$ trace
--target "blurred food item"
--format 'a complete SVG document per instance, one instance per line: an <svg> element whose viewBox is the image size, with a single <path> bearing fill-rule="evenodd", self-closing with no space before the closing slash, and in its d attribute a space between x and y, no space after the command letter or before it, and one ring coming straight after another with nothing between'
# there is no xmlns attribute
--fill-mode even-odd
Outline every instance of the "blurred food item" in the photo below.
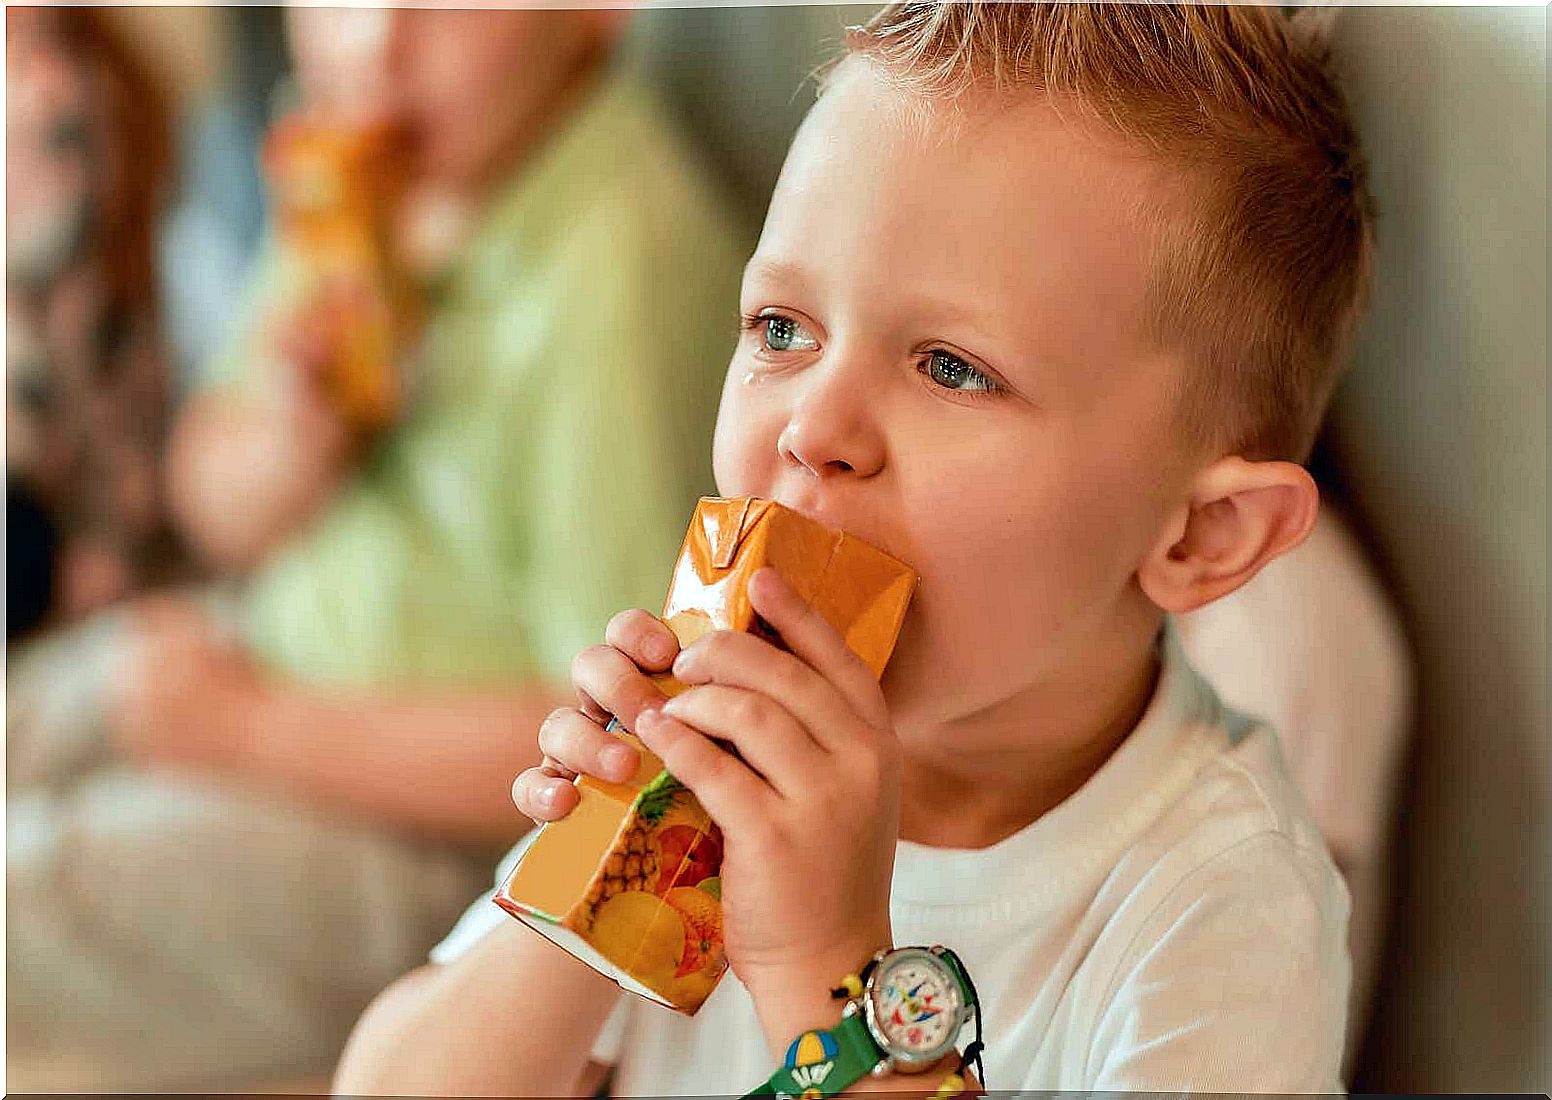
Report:
<svg viewBox="0 0 1552 1100"><path fill-rule="evenodd" d="M608 728L641 752L642 765L631 782L614 783L583 775L577 781L579 804L565 819L545 825L495 897L497 904L628 990L689 1015L695 1014L726 971L720 893L721 833L691 792L664 769L662 761L616 722ZM917 578L911 568L859 539L834 530L770 500L701 498L685 539L665 603L664 618L683 646L714 629L748 631L781 643L755 613L747 597L747 583L760 568L772 565L836 630L879 677L895 645ZM667 673L652 677L670 697L687 689Z"/></svg>
<svg viewBox="0 0 1552 1100"><path fill-rule="evenodd" d="M314 278L320 307L328 312L330 335L322 382L339 410L355 427L378 429L396 416L403 404L404 382L398 360L419 327L421 310L412 280L393 248L394 227L405 184L405 163L396 132L386 124L340 122L322 115L299 113L278 122L265 145L264 161L282 239L295 250Z"/></svg>

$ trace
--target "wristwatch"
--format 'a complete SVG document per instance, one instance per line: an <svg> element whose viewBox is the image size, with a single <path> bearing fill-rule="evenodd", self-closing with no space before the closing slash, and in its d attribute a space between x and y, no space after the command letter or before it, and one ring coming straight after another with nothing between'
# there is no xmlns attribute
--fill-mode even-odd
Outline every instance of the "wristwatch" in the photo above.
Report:
<svg viewBox="0 0 1552 1100"><path fill-rule="evenodd" d="M950 949L937 945L886 950L876 953L865 967L831 995L849 997L840 1023L831 1029L806 1031L789 1044L783 1063L766 1083L746 1096L775 1096L784 1100L805 1100L836 1095L867 1074L912 1073L927 1070L955 1048L962 1027L975 1018L978 1038L962 1063L976 1059L980 1049L978 998L962 962Z"/></svg>

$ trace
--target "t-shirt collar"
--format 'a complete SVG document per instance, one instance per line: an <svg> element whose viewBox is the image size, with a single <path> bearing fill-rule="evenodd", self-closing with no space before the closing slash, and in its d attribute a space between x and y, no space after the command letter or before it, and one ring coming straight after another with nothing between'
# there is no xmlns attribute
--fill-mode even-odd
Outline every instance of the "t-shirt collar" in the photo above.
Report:
<svg viewBox="0 0 1552 1100"><path fill-rule="evenodd" d="M1187 662L1173 628L1164 626L1158 644L1162 666L1152 697L1138 724L1100 768L1072 795L1023 829L984 849L935 848L902 839L897 846L892 898L898 904L947 908L980 905L997 898L1018 898L1030 903L1059 892L1102 861L1114 862L1120 846L1139 833L1185 783L1199 765L1202 721L1210 716L1214 698Z"/></svg>

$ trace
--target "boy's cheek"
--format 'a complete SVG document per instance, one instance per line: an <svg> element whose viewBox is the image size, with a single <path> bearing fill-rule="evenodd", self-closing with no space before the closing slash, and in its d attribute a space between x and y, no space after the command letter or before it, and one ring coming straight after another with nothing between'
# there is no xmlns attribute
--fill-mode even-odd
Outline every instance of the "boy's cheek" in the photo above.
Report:
<svg viewBox="0 0 1552 1100"><path fill-rule="evenodd" d="M724 497L769 496L773 492L781 426L770 417L756 418L739 395L724 395L713 439L713 471L718 493Z"/></svg>

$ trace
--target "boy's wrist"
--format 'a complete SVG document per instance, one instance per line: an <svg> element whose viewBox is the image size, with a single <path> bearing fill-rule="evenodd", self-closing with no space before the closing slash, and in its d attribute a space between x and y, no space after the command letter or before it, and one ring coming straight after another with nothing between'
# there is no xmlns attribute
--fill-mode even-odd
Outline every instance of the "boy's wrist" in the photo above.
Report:
<svg viewBox="0 0 1552 1100"><path fill-rule="evenodd" d="M780 1062L794 1038L806 1030L829 1030L840 1022L845 1001L832 996L831 992L849 974L857 974L876 952L891 947L893 937L885 930L871 936L860 937L844 945L837 944L790 961L746 972L741 978L752 998L775 1063Z"/></svg>

